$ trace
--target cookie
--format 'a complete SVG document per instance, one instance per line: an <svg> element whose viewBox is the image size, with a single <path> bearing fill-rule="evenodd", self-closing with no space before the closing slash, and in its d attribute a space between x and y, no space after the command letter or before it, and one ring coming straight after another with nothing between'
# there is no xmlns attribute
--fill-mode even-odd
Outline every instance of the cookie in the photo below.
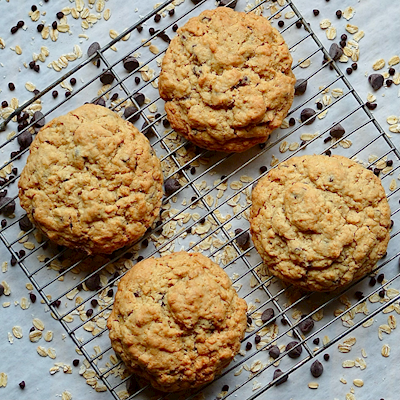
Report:
<svg viewBox="0 0 400 400"><path fill-rule="evenodd" d="M19 181L19 195L20 203L31 221L55 243L72 248L83 250L89 253L110 253L139 239L151 225L158 215L161 203L163 178L160 163L150 146L148 139L132 125L107 108L91 104L86 104L63 116L53 119L40 130L31 145L29 155Z"/></svg>
<svg viewBox="0 0 400 400"><path fill-rule="evenodd" d="M177 31L177 35L171 42L163 59L159 83L160 96L166 101L165 108L169 122L174 129L199 147L226 152L242 152L259 143L266 141L273 130L281 125L293 101L295 79L291 70L292 58L283 38L266 18L250 13L237 12L225 7L219 7L214 10L208 10L191 19Z"/></svg>
<svg viewBox="0 0 400 400"><path fill-rule="evenodd" d="M216 264L206 257L198 253L177 252L160 258L150 258L138 263L123 277L119 283L112 312L108 320L107 325L113 349L121 358L129 370L149 381L156 389L169 392L198 387L213 380L229 364L240 348L240 342L244 335L247 323L246 311L247 307L246 302L237 295L227 274Z"/></svg>
<svg viewBox="0 0 400 400"><path fill-rule="evenodd" d="M256 248L271 273L285 281L309 291L330 291L346 285L370 272L380 258L385 254L389 240L390 218L390 209L380 180L371 172L352 160L339 156L306 155L301 157L293 157L269 172L257 185L252 194L252 205L250 215L251 235Z"/></svg>

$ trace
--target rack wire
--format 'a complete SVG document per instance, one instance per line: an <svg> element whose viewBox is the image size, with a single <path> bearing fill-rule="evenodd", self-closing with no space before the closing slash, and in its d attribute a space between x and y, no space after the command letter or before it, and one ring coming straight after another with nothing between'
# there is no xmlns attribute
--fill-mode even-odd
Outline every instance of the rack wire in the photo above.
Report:
<svg viewBox="0 0 400 400"><path fill-rule="evenodd" d="M265 144L257 146L242 154L224 154L211 152L197 148L174 133L169 127L157 89L160 58L166 50L175 24L183 25L189 18L215 5L206 0L194 3L190 10L180 14L178 8L173 18L163 18L153 34L142 33L143 41L134 48L125 45L118 60L110 51L116 43L123 45L122 39L131 32L136 32L157 14L162 13L173 0L167 0L124 32L20 107L1 124L1 130L22 111L46 96L66 78L76 76L84 70L90 70L94 77L73 91L72 95L44 112L45 119L61 115L74 104L90 101L107 106L121 114L126 104L133 104L139 111L130 117L150 141L162 162L165 178L179 178L182 187L171 196L164 198L161 218L137 244L107 256L87 256L53 244L33 228L21 233L18 223L25 215L18 206L13 219L7 219L0 233L1 239L51 310L52 314L61 324L98 378L93 387L103 383L115 399L171 399L172 395L155 392L151 387L129 375L111 348L105 326L119 278L136 262L146 257L162 255L175 250L200 251L214 259L226 270L239 294L249 305L247 330L240 353L216 381L181 398L232 398L239 396L254 400L276 384L272 370L279 363L284 376L288 376L377 315L399 304L400 294L389 289L394 284L399 285L399 252L393 242L398 235L400 189L389 190L393 175L400 167L400 154L295 6L290 0L283 5L261 1L249 11L274 10L269 17L273 24L287 13L293 13L293 18L285 19L286 26L280 30L294 57L299 60L292 65L296 77L307 80L308 88L305 94L296 97L286 120L293 118L295 122L276 130ZM393 226L387 254L370 276L385 273L385 278L377 283L366 277L335 294L303 294L267 275L260 258L252 245L242 249L237 242L238 236L247 231L251 189L256 182L279 163L299 153L341 154L356 159L380 176L391 206ZM0 145L1 150L14 150L9 161L3 165L1 191L18 204L16 185L19 175L9 170L16 163L24 164L29 149L18 150L17 139L27 130L33 132L36 122L32 120L21 132ZM294 338L304 351L299 359L291 360L283 349L277 360L270 359L267 351L272 342L282 347ZM312 126L301 123L298 116L303 107L314 107L316 102L324 104ZM141 51L142 65L128 74L122 67L123 59ZM329 135L330 128L340 122L347 132L340 140L332 140ZM309 334L303 335L299 326L303 320L312 317L316 326ZM98 79L105 71L111 71L115 79L111 85L101 86ZM265 308L274 308L274 321L262 323L260 316ZM157 55L147 51L150 43L156 43L161 49ZM142 106L134 99L138 93L144 93L148 99ZM140 77L145 82L132 88L134 77ZM322 336L328 338L316 347L314 339ZM366 316L367 299L373 300ZM240 0L236 8L239 12L244 8ZM35 244L32 249L27 250L26 242ZM225 384L231 388L221 393ZM308 68L303 68L307 61L312 62ZM96 70L96 63L101 65L102 70Z"/></svg>

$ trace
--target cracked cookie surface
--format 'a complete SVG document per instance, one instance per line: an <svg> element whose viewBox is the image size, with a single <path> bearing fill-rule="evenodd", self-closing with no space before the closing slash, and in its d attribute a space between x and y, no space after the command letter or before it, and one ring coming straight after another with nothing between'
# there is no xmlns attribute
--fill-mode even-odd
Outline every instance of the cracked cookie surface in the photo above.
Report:
<svg viewBox="0 0 400 400"><path fill-rule="evenodd" d="M256 248L271 273L285 281L310 291L329 291L344 286L370 272L380 258L385 254L389 240L390 218L390 209L380 180L370 171L353 161L341 156L331 156L314 155L291 158L274 169L259 181L252 194L253 203L250 214L251 235Z"/></svg>
<svg viewBox="0 0 400 400"><path fill-rule="evenodd" d="M273 130L281 125L293 101L295 79L291 69L292 59L287 46L279 32L271 26L266 18L250 13L237 12L225 7L219 7L214 10L206 10L196 17L192 18L182 27L178 29L177 35L171 42L163 59L159 83L160 96L166 101L165 108L168 119L175 130L197 145L206 149L229 152L242 152L258 143L265 142Z"/></svg>
<svg viewBox="0 0 400 400"><path fill-rule="evenodd" d="M198 253L177 252L160 258L150 258L136 264L120 281L113 308L107 324L112 345L115 352L120 355L126 366L133 372L149 380L156 389L171 392L200 386L213 380L230 362L239 350L247 322L247 304L237 294L224 270L208 258Z"/></svg>
<svg viewBox="0 0 400 400"><path fill-rule="evenodd" d="M21 205L31 221L53 241L58 244L92 253L110 253L139 239L151 225L158 215L163 191L162 187L163 179L160 163L150 146L148 139L132 125L107 108L91 104L86 104L64 115L52 120L41 129L32 143L26 165L23 170L19 182L19 196Z"/></svg>

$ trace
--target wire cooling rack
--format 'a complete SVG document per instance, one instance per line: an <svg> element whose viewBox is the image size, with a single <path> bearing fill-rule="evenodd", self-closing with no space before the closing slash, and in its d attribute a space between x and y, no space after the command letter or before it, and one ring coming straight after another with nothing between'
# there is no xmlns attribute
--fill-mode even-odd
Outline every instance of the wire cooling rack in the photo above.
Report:
<svg viewBox="0 0 400 400"><path fill-rule="evenodd" d="M264 12L275 26L281 20L280 29L294 57L293 70L297 79L307 79L308 87L304 94L296 96L292 107L282 127L274 132L266 144L257 146L242 154L224 154L205 151L187 142L169 128L157 88L160 61L175 30L175 24L181 25L204 9L215 7L214 1L196 1L183 13L177 8L154 26L156 30L149 33L148 28L155 15L166 13L173 0L168 0L19 108L0 127L4 130L7 124L23 110L33 113L33 106L49 98L51 91L67 78L76 77L79 83L70 96L62 101L44 101L43 104L56 104L42 111L47 121L86 102L93 102L107 106L122 114L125 106L134 105L138 111L129 118L147 136L162 162L165 178L177 177L182 187L164 200L160 219L137 244L108 256L89 257L51 243L33 228L22 233L18 225L24 214L18 203L17 189L18 171L12 168L15 164L23 167L28 151L19 149L17 139L27 130L34 132L36 122L32 120L21 132L0 145L1 150L11 152L11 159L1 167L1 191L17 203L15 218L7 218L0 234L1 239L11 253L12 261L18 263L51 310L53 317L60 322L86 361L80 372L91 386L97 390L108 389L115 399L175 398L170 394L161 394L129 374L110 348L106 324L119 278L135 263L145 257L158 256L177 250L200 251L214 259L226 270L239 294L249 305L247 330L240 353L216 381L196 391L182 395L182 398L240 398L255 399L277 383L273 378L273 369L279 365L286 377L316 357L379 313L390 311L399 304L400 294L393 286L399 285L398 261L400 254L393 242L400 226L399 207L400 191L391 187L394 174L400 172L399 153L292 2L272 2L260 1L252 8L246 7L245 11ZM238 237L250 227L247 220L252 186L273 167L292 156L313 153L340 154L359 161L379 175L385 188L392 211L393 226L388 251L373 273L336 294L304 294L268 276L257 253L252 245L241 247ZM316 108L318 103L316 120L311 126L300 122L299 115L304 107ZM303 351L297 360L290 359L284 349L286 343L297 340ZM129 54L139 58L142 64L129 74L123 67L123 61ZM329 136L330 128L339 123L345 128L346 134L336 141ZM310 333L303 335L298 326L310 316L316 324ZM283 350L276 360L271 359L267 351L272 342ZM261 314L267 307L274 310L274 320L263 324ZM98 80L108 70L114 77L112 84L102 85ZM125 39L129 33L138 34L141 40L133 48ZM79 81L79 74L87 70L92 77L85 83ZM138 100L138 92L146 95L144 104ZM241 11L245 8L239 0L236 10ZM117 43L119 47L118 53L111 52Z"/></svg>

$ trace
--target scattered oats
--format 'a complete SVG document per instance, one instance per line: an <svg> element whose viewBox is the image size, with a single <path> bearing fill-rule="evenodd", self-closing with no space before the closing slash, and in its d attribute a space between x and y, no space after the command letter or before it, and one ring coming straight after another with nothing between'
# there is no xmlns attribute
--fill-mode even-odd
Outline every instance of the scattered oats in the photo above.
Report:
<svg viewBox="0 0 400 400"><path fill-rule="evenodd" d="M276 155L272 155L272 159L270 163L270 166L273 167L279 163L279 159L274 156Z"/></svg>
<svg viewBox="0 0 400 400"><path fill-rule="evenodd" d="M2 38L0 38L0 49L5 49L6 45L4 39Z"/></svg>
<svg viewBox="0 0 400 400"><path fill-rule="evenodd" d="M342 148L346 149L350 148L352 144L351 140L348 139L344 139L340 141L339 144Z"/></svg>
<svg viewBox="0 0 400 400"><path fill-rule="evenodd" d="M308 385L309 388L312 389L318 389L319 385L317 382L310 382Z"/></svg>
<svg viewBox="0 0 400 400"><path fill-rule="evenodd" d="M353 7L350 6L343 10L342 16L347 20L349 20L354 17L355 9Z"/></svg>
<svg viewBox="0 0 400 400"><path fill-rule="evenodd" d="M96 6L95 7L96 11L100 13L101 12L104 10L105 4L105 0L97 0Z"/></svg>
<svg viewBox="0 0 400 400"><path fill-rule="evenodd" d="M30 303L27 298L23 297L22 296L20 303L20 305L21 309L25 310L29 308L30 307Z"/></svg>
<svg viewBox="0 0 400 400"><path fill-rule="evenodd" d="M338 98L342 96L343 94L343 89L339 88L335 88L333 89L332 89L331 93L334 98Z"/></svg>
<svg viewBox="0 0 400 400"><path fill-rule="evenodd" d="M68 32L70 30L70 26L67 24L60 24L58 25L57 26L57 31L61 32L62 33Z"/></svg>
<svg viewBox="0 0 400 400"><path fill-rule="evenodd" d="M381 69L385 67L385 61L384 59L380 59L378 60L373 64L372 68L376 71Z"/></svg>
<svg viewBox="0 0 400 400"><path fill-rule="evenodd" d="M357 42L358 42L365 36L365 32L361 30L362 31L357 32L353 37L353 39Z"/></svg>
<svg viewBox="0 0 400 400"><path fill-rule="evenodd" d="M330 341L329 337L326 335L324 336L322 341L324 345L328 344Z"/></svg>
<svg viewBox="0 0 400 400"><path fill-rule="evenodd" d="M29 92L33 92L36 88L36 87L33 83L29 82L27 82L25 83L25 87Z"/></svg>
<svg viewBox="0 0 400 400"><path fill-rule="evenodd" d="M294 17L295 15L296 14L292 11L289 12L288 12L285 14L285 18L288 19L290 19Z"/></svg>
<svg viewBox="0 0 400 400"><path fill-rule="evenodd" d="M47 331L44 336L44 340L47 342L48 342L52 341L53 337L53 332L51 331Z"/></svg>
<svg viewBox="0 0 400 400"><path fill-rule="evenodd" d="M29 12L29 16L30 16L32 21L35 22L39 20L40 16L40 10L37 9L37 10L33 12L31 11Z"/></svg>
<svg viewBox="0 0 400 400"><path fill-rule="evenodd" d="M42 346L38 346L37 349L37 353L42 357L47 357L48 354L47 353L46 349Z"/></svg>
<svg viewBox="0 0 400 400"><path fill-rule="evenodd" d="M12 328L12 332L15 338L20 339L23 337L22 328L21 326L15 326Z"/></svg>
<svg viewBox="0 0 400 400"><path fill-rule="evenodd" d="M400 63L400 57L398 55L394 55L396 56L391 57L388 62L388 65L391 66L398 65L396 64Z"/></svg>
<svg viewBox="0 0 400 400"><path fill-rule="evenodd" d="M33 285L32 284L28 282L25 286L27 290L33 290Z"/></svg>
<svg viewBox="0 0 400 400"><path fill-rule="evenodd" d="M107 387L99 381L97 381L95 387L95 391L98 392L103 392L107 391Z"/></svg>
<svg viewBox="0 0 400 400"><path fill-rule="evenodd" d="M334 40L336 38L337 34L336 28L332 26L330 26L326 31L326 35L327 39L332 40Z"/></svg>
<svg viewBox="0 0 400 400"><path fill-rule="evenodd" d="M34 327L38 330L41 331L43 331L45 327L43 322L38 318L34 318L32 322Z"/></svg>
<svg viewBox="0 0 400 400"><path fill-rule="evenodd" d="M45 40L47 40L48 39L50 34L50 30L49 26L45 26L42 31L41 34L42 38Z"/></svg>
<svg viewBox="0 0 400 400"><path fill-rule="evenodd" d="M342 344L339 344L338 347L339 352L343 353L347 353L351 351L351 346Z"/></svg>
<svg viewBox="0 0 400 400"><path fill-rule="evenodd" d="M390 346L388 344L384 344L381 351L382 356L387 357L389 357L390 353Z"/></svg>
<svg viewBox="0 0 400 400"><path fill-rule="evenodd" d="M279 151L282 153L284 153L288 150L289 146L289 143L287 141L283 141L280 145L279 147Z"/></svg>
<svg viewBox="0 0 400 400"><path fill-rule="evenodd" d="M350 48L346 46L343 49L344 55L348 56L346 57L351 57L353 54L353 50Z"/></svg>
<svg viewBox="0 0 400 400"><path fill-rule="evenodd" d="M302 68L306 68L310 66L311 64L311 60L309 59L304 60L304 61L301 59L297 62L301 63L298 65Z"/></svg>
<svg viewBox="0 0 400 400"><path fill-rule="evenodd" d="M397 187L397 184L395 179L392 179L390 185L389 184L389 189L390 191L394 191Z"/></svg>
<svg viewBox="0 0 400 400"><path fill-rule="evenodd" d="M8 264L7 261L4 261L2 264L2 271L3 273L7 272L8 268Z"/></svg>
<svg viewBox="0 0 400 400"><path fill-rule="evenodd" d="M20 46L18 45L16 45L14 51L15 49L15 51L17 55L21 55L22 54L22 50Z"/></svg>
<svg viewBox="0 0 400 400"><path fill-rule="evenodd" d="M368 298L371 303L375 303L380 301L381 299L379 295L377 294L379 293L375 293L373 294Z"/></svg>
<svg viewBox="0 0 400 400"><path fill-rule="evenodd" d="M294 142L289 145L289 149L290 151L294 151L298 149L300 146L298 142Z"/></svg>
<svg viewBox="0 0 400 400"><path fill-rule="evenodd" d="M53 348L48 348L47 350L47 354L51 359L55 359L56 357L56 350Z"/></svg>
<svg viewBox="0 0 400 400"><path fill-rule="evenodd" d="M70 314L67 315L63 317L64 318L62 319L68 323L73 322L74 320L73 316Z"/></svg>
<svg viewBox="0 0 400 400"><path fill-rule="evenodd" d="M12 304L9 302L3 302L2 305L3 308L6 308L10 306Z"/></svg>
<svg viewBox="0 0 400 400"><path fill-rule="evenodd" d="M158 55L159 51L158 47L154 45L150 45L149 48L150 52L156 55L157 53Z"/></svg>
<svg viewBox="0 0 400 400"><path fill-rule="evenodd" d="M355 395L351 393L347 393L346 396L346 400L356 400L355 396L353 396Z"/></svg>
<svg viewBox="0 0 400 400"><path fill-rule="evenodd" d="M28 242L30 241L26 242L23 245L26 249L31 250L35 249L35 244L32 242Z"/></svg>
<svg viewBox="0 0 400 400"><path fill-rule="evenodd" d="M89 29L89 24L86 20L82 20L81 23L81 27L84 29Z"/></svg>
<svg viewBox="0 0 400 400"><path fill-rule="evenodd" d="M313 139L319 135L317 134L303 133L302 135L301 133L300 139L303 141L309 141Z"/></svg>
<svg viewBox="0 0 400 400"><path fill-rule="evenodd" d="M109 35L112 39L116 39L114 38L118 37L118 35L117 31L116 31L112 29L109 31Z"/></svg>
<svg viewBox="0 0 400 400"><path fill-rule="evenodd" d="M64 391L61 396L61 400L71 400L72 398L72 394L70 392L66 391Z"/></svg>
<svg viewBox="0 0 400 400"><path fill-rule="evenodd" d="M78 12L84 11L83 10L85 5L84 0L75 0L75 7Z"/></svg>
<svg viewBox="0 0 400 400"><path fill-rule="evenodd" d="M352 61L357 62L359 59L360 51L361 50L357 49L353 52L353 55L351 57Z"/></svg>
<svg viewBox="0 0 400 400"><path fill-rule="evenodd" d="M81 58L83 54L83 53L80 46L78 45L74 45L73 51L74 53L77 57L77 58Z"/></svg>
<svg viewBox="0 0 400 400"><path fill-rule="evenodd" d="M399 122L398 117L397 117L393 115L388 117L387 118L387 123L390 125L397 124Z"/></svg>
<svg viewBox="0 0 400 400"><path fill-rule="evenodd" d="M34 343L39 341L40 340L42 336L42 332L39 330L35 330L29 333L29 337L30 341Z"/></svg>
<svg viewBox="0 0 400 400"><path fill-rule="evenodd" d="M66 297L68 298L66 299L73 300L75 297L79 292L80 291L76 288L74 288L74 289L67 293Z"/></svg>
<svg viewBox="0 0 400 400"><path fill-rule="evenodd" d="M341 383L346 384L347 384L347 380L344 378L342 377L339 379Z"/></svg>
<svg viewBox="0 0 400 400"><path fill-rule="evenodd" d="M103 16L104 20L108 21L110 19L111 15L111 11L110 9L106 9L103 14Z"/></svg>
<svg viewBox="0 0 400 400"><path fill-rule="evenodd" d="M392 79L394 84L397 85L399 85L400 83L400 72L396 72Z"/></svg>
<svg viewBox="0 0 400 400"><path fill-rule="evenodd" d="M346 31L350 33L350 34L354 34L358 32L359 28L357 26L350 24L346 24L346 28L345 26Z"/></svg>
<svg viewBox="0 0 400 400"><path fill-rule="evenodd" d="M8 340L11 345L12 343L13 345L14 341L13 337L10 332L8 332L8 333L7 337L8 335Z"/></svg>
<svg viewBox="0 0 400 400"><path fill-rule="evenodd" d="M345 360L344 362L343 360L342 367L345 368L351 368L355 366L355 361L353 360Z"/></svg>
<svg viewBox="0 0 400 400"><path fill-rule="evenodd" d="M280 128L282 129L286 129L290 127L288 126L290 126L287 118L285 118L282 122Z"/></svg>
<svg viewBox="0 0 400 400"><path fill-rule="evenodd" d="M57 29L53 29L53 27L50 31L50 37L53 42L57 41L58 39L59 34Z"/></svg>
<svg viewBox="0 0 400 400"><path fill-rule="evenodd" d="M7 386L7 382L8 378L6 373L2 372L0 374L0 387L5 387Z"/></svg>
<svg viewBox="0 0 400 400"><path fill-rule="evenodd" d="M320 21L320 25L321 29L326 29L330 27L331 25L331 21L328 19L324 19Z"/></svg>

